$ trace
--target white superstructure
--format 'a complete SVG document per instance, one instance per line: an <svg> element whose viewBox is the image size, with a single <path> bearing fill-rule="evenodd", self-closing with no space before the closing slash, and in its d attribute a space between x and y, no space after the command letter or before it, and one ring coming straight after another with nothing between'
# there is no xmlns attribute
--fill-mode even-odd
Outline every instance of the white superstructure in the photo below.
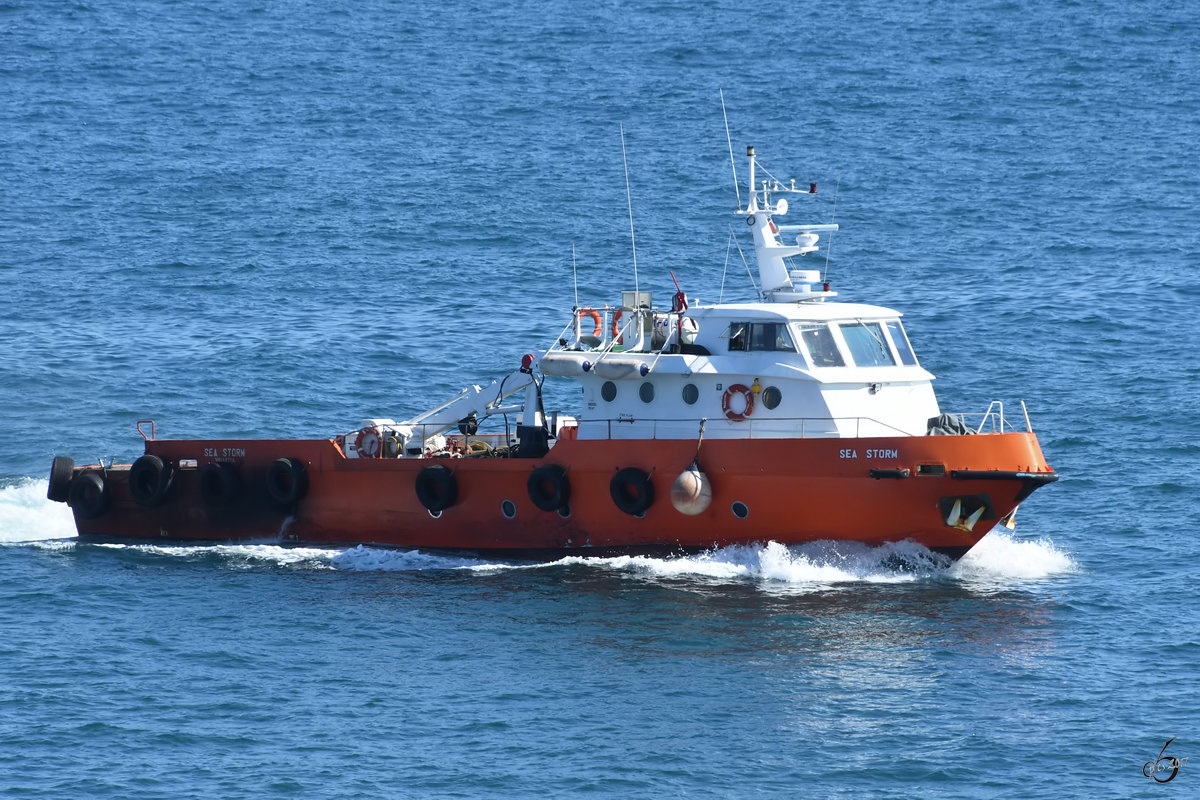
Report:
<svg viewBox="0 0 1200 800"><path fill-rule="evenodd" d="M838 230L836 223L780 224L775 221L789 212L785 195L815 196L816 186L757 179L760 169L752 147L748 149L751 188L746 205L735 212L743 230L752 234L759 279L759 302L691 306L682 291L674 293L669 309L654 308L651 292L624 291L621 305L577 308L555 344L538 357L528 356L520 370L485 389L469 387L440 405L407 421L366 420L357 434L346 435L349 455L422 456L447 446L441 434L457 427L468 435L487 417L503 416L507 433L492 444L509 445L519 441L535 457L556 442L559 424L569 423L578 439L695 439L702 423L709 438L837 438L924 435L939 409L931 384L934 377L919 364L896 311L880 306L840 302L805 257L821 252L821 235ZM582 388L582 406L575 416L546 416L541 401L541 376L572 378ZM515 438L507 430L510 417L518 421ZM526 395L518 404L507 399L520 391Z"/></svg>
<svg viewBox="0 0 1200 800"><path fill-rule="evenodd" d="M797 261L819 250L820 234L837 230L837 224L779 225L774 219L789 212L784 194L816 194L815 183L801 189L771 179L754 188L757 166L753 148L749 148L751 192L746 206L736 212L753 235L762 301L690 307L678 293L670 310L654 309L645 291L635 304L629 291L621 307L578 309L572 338L543 354L538 365L545 375L574 377L582 383L584 402L579 438L689 438L696 435L696 420L707 418L707 437L834 437L922 435L939 410L931 384L933 376L920 366L902 326L899 311L872 305L830 302L837 295L821 282L819 270L798 266ZM794 244L785 243L784 236L794 236Z"/></svg>

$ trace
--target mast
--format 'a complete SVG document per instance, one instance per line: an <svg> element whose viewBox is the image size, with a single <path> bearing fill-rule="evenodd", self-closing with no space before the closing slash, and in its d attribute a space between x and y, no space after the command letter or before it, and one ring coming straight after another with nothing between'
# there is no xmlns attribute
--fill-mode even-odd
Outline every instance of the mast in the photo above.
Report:
<svg viewBox="0 0 1200 800"><path fill-rule="evenodd" d="M796 188L794 179L787 186L776 180L763 180L761 188L756 188L756 154L753 146L747 146L747 155L749 162L749 196L747 208L737 210L753 233L760 284L764 298L770 302L794 302L808 300L823 300L837 295L820 285L820 270L794 268L788 260L817 251L818 232L831 232L839 229L836 223L821 224L777 225L772 217L786 215L788 210L787 198L772 199L772 194L797 194L816 195L816 183L810 183L808 189ZM784 244L780 234L797 234L794 245ZM818 284L815 292L812 284Z"/></svg>

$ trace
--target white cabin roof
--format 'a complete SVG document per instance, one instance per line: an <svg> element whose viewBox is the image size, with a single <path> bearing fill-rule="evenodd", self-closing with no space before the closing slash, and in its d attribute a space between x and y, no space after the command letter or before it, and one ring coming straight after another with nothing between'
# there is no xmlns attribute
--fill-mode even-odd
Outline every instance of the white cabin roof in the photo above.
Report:
<svg viewBox="0 0 1200 800"><path fill-rule="evenodd" d="M877 319L893 319L901 317L901 313L893 309L869 304L829 302L811 303L755 303L708 305L695 306L689 309L689 314L696 316L779 321L811 321L822 322L838 320Z"/></svg>

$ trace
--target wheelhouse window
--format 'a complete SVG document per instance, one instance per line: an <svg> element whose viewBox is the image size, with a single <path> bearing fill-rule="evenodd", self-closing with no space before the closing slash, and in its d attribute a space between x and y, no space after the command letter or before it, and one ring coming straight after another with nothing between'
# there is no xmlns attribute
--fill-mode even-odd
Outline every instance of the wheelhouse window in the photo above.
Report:
<svg viewBox="0 0 1200 800"><path fill-rule="evenodd" d="M855 364L860 367L879 366L895 366L895 361L884 337L881 324L877 322L865 322L858 321L851 323L841 323L841 332Z"/></svg>
<svg viewBox="0 0 1200 800"><path fill-rule="evenodd" d="M730 352L737 351L744 351L748 350L749 340L749 323L731 323L726 334L728 341L728 349Z"/></svg>
<svg viewBox="0 0 1200 800"><path fill-rule="evenodd" d="M786 323L766 322L740 322L731 324L726 334L729 351L774 351L797 352L794 341Z"/></svg>
<svg viewBox="0 0 1200 800"><path fill-rule="evenodd" d="M914 352L903 328L899 320L892 320L885 323L893 344L902 364L910 366L915 366L917 362Z"/></svg>
<svg viewBox="0 0 1200 800"><path fill-rule="evenodd" d="M829 327L823 324L801 324L796 326L813 367L838 367L845 366L845 362Z"/></svg>
<svg viewBox="0 0 1200 800"><path fill-rule="evenodd" d="M791 336L788 331L786 323L751 323L751 339L750 349L756 351L780 351L795 352L795 347Z"/></svg>

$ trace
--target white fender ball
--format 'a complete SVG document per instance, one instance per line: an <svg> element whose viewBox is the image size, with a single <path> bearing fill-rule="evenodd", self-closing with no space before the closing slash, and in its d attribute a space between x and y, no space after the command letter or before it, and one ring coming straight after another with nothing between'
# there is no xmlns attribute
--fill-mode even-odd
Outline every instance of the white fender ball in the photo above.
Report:
<svg viewBox="0 0 1200 800"><path fill-rule="evenodd" d="M697 466L693 465L678 476L672 486L670 495L672 504L679 513L691 516L703 513L710 505L712 498L711 486L708 478Z"/></svg>

